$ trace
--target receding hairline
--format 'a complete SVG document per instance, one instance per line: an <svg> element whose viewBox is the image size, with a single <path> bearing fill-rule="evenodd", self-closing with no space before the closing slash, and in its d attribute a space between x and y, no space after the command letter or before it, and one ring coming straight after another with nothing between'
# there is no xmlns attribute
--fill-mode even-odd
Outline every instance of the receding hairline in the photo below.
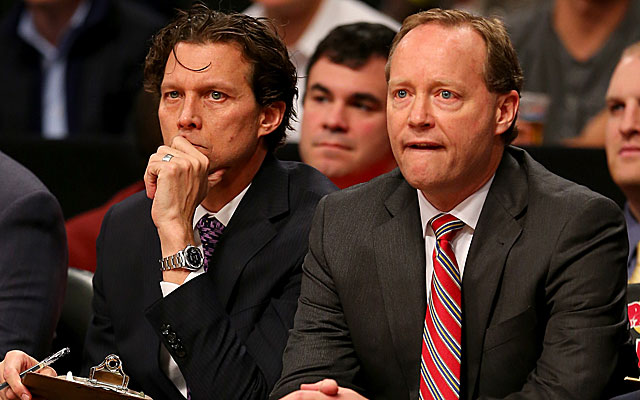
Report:
<svg viewBox="0 0 640 400"><path fill-rule="evenodd" d="M487 40L479 30L475 28L470 22L462 22L458 24L449 24L445 22L437 20L430 20L415 26L405 33L404 35L391 50L390 54L387 58L387 62L385 68L385 76L388 84L389 84L391 64L393 56L402 43L411 32L413 32L424 27L429 26L437 25L443 28L453 30L466 30L478 36L482 42L484 47L483 50L483 59L482 74L485 75L489 57Z"/></svg>

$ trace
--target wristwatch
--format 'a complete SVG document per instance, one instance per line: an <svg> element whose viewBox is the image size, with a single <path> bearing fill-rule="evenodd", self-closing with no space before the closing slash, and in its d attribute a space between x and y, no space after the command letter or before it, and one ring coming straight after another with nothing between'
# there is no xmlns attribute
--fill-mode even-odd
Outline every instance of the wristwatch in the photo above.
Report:
<svg viewBox="0 0 640 400"><path fill-rule="evenodd" d="M200 248L188 244L186 248L173 255L160 259L161 269L163 271L182 268L192 271L197 271L204 265L204 257Z"/></svg>

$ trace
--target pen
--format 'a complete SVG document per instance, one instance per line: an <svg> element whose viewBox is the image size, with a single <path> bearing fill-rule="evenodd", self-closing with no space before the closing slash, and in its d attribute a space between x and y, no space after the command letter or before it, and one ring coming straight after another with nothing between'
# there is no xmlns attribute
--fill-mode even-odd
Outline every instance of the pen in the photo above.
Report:
<svg viewBox="0 0 640 400"><path fill-rule="evenodd" d="M71 348L67 347L49 356L40 362L20 373L21 380L27 373L37 371L43 368L48 366L56 361L62 357L70 353L70 349ZM9 386L8 382L3 382L5 383L0 384L0 390L2 390Z"/></svg>

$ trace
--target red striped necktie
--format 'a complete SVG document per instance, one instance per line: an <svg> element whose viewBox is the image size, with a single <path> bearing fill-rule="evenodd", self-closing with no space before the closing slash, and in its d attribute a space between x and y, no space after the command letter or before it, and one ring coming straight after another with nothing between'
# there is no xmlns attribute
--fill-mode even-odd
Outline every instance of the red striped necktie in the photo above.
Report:
<svg viewBox="0 0 640 400"><path fill-rule="evenodd" d="M461 298L461 278L458 266L451 244L452 239L465 224L449 214L439 214L430 222L436 236L436 243L433 254L433 274L424 325L421 364L420 400L439 399L446 400L459 398L460 388L461 340L461 323L462 319Z"/></svg>

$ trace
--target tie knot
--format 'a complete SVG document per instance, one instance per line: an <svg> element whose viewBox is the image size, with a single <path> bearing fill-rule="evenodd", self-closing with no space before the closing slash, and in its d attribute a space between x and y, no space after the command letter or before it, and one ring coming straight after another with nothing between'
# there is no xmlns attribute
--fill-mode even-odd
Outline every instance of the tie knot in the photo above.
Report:
<svg viewBox="0 0 640 400"><path fill-rule="evenodd" d="M455 236L459 230L465 226L464 222L463 222L452 216L448 214L442 213L433 218L431 222L432 230L433 228L437 240L442 240L451 241Z"/></svg>

